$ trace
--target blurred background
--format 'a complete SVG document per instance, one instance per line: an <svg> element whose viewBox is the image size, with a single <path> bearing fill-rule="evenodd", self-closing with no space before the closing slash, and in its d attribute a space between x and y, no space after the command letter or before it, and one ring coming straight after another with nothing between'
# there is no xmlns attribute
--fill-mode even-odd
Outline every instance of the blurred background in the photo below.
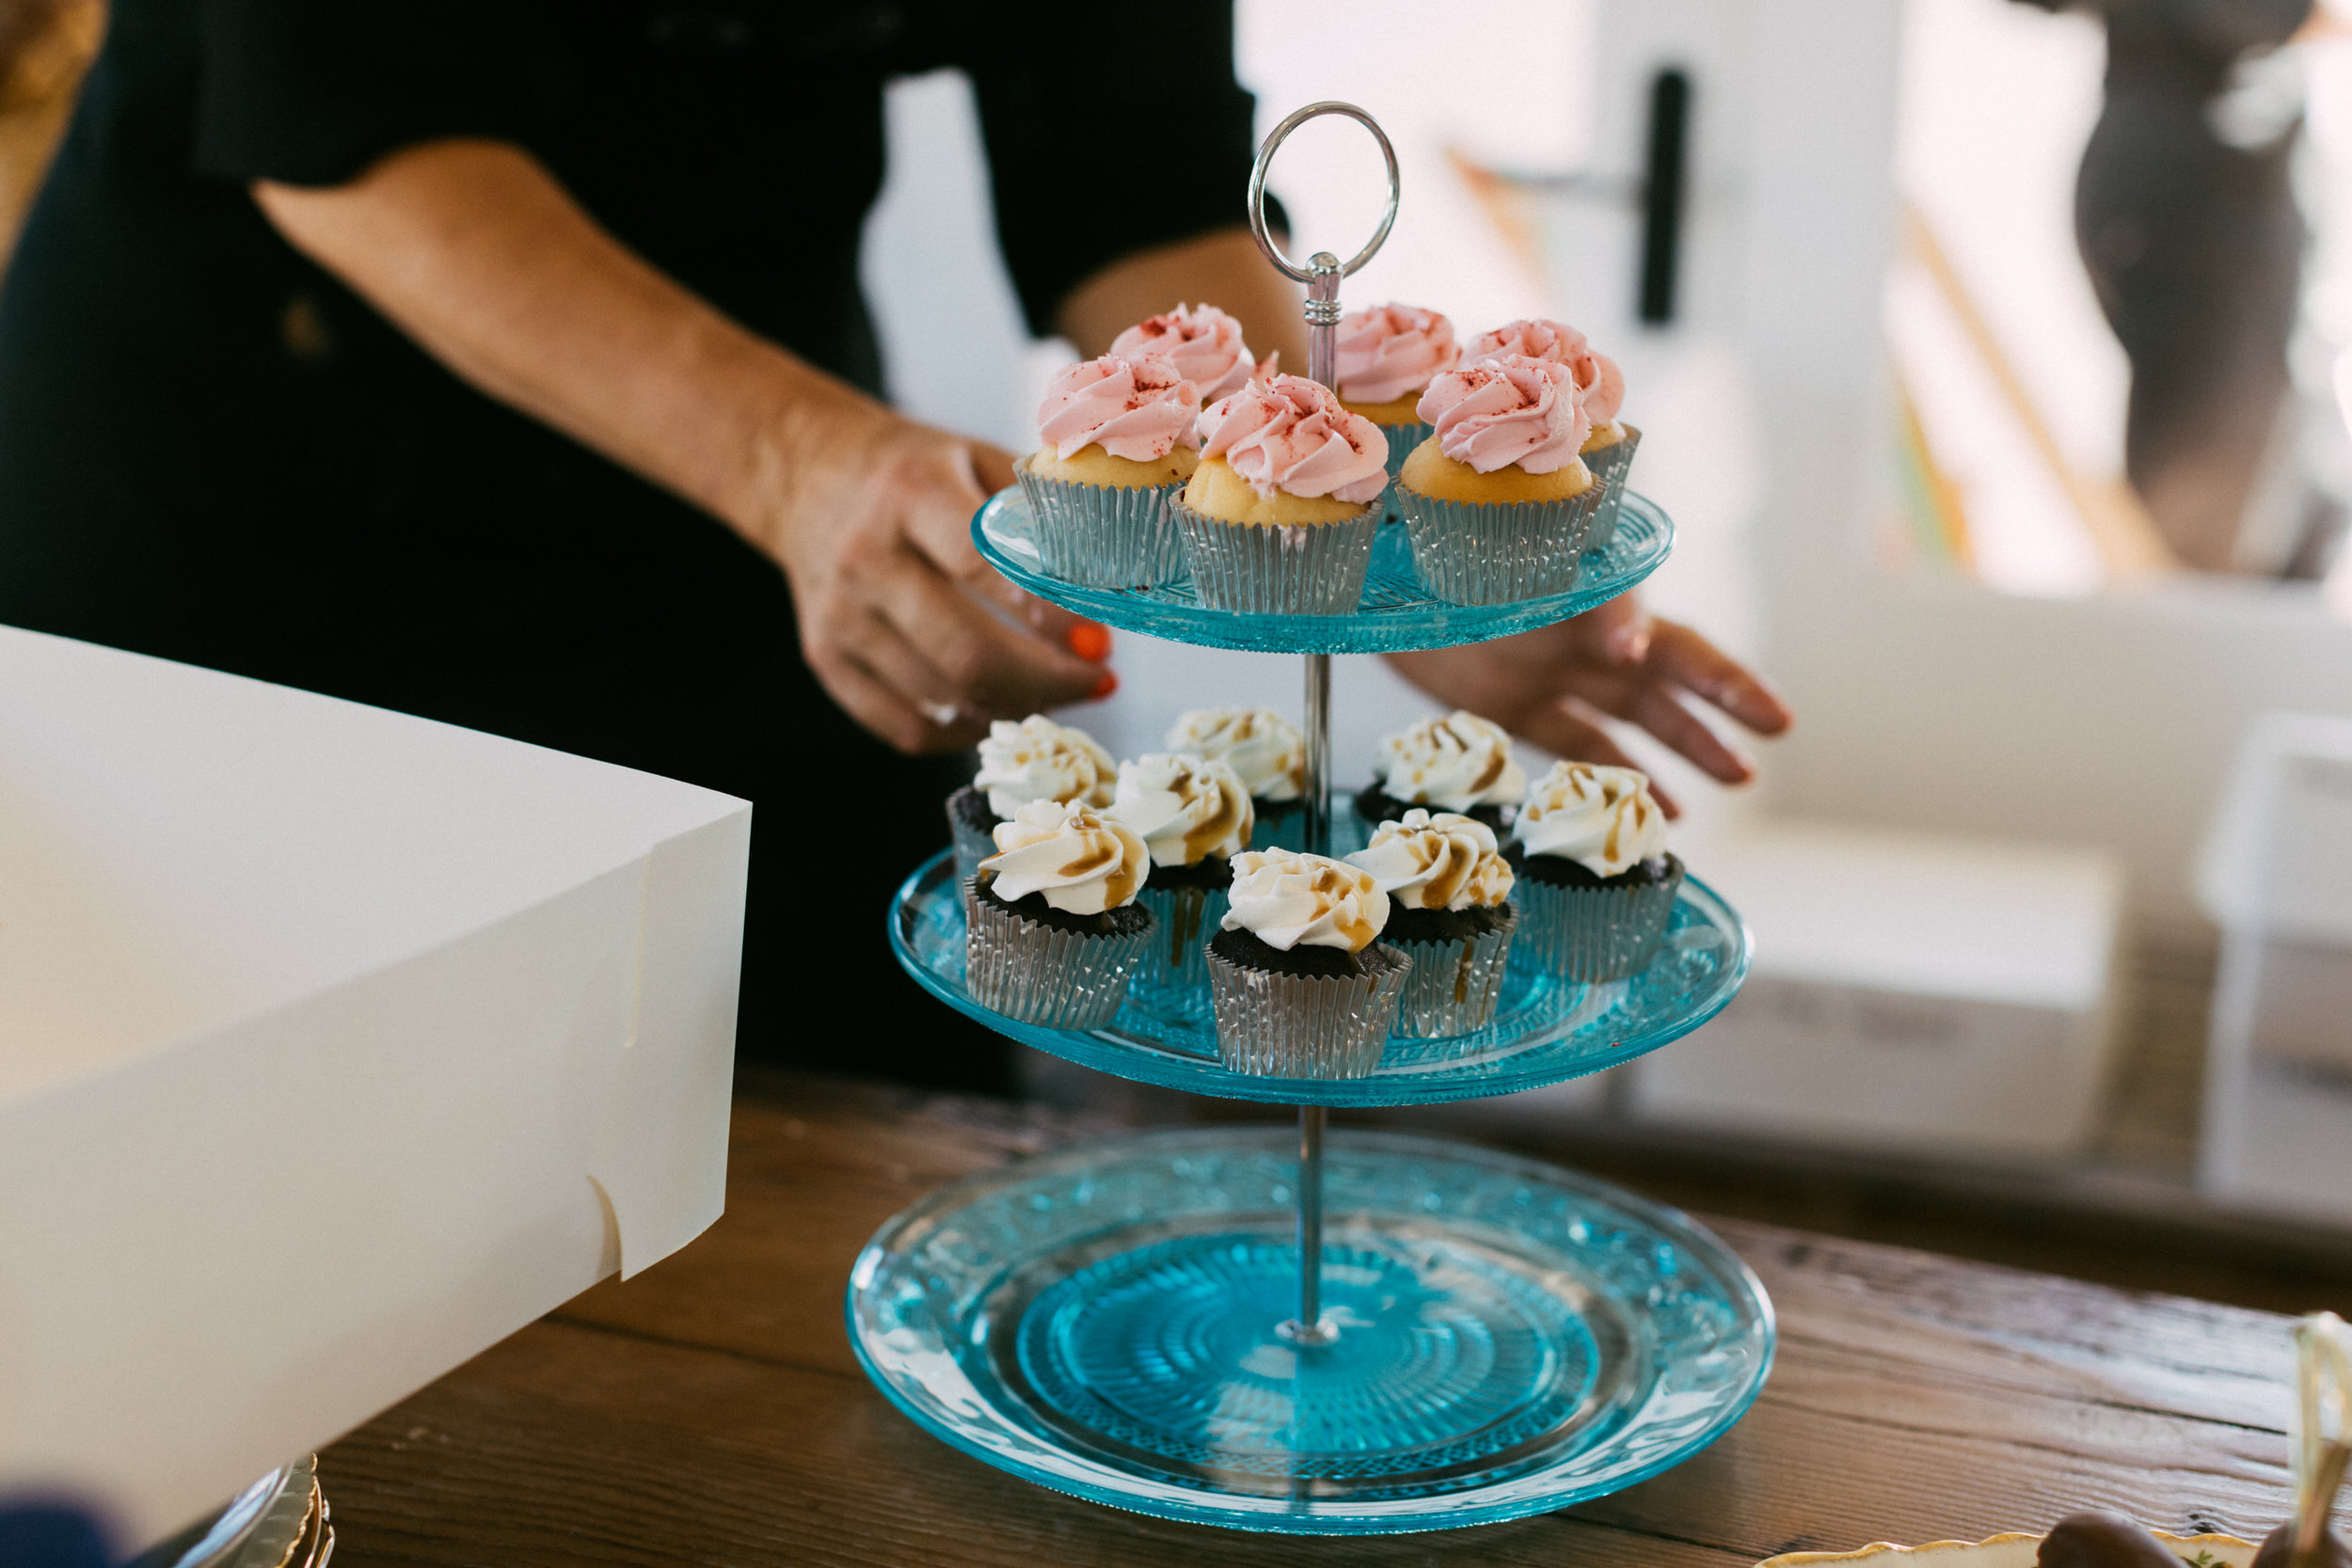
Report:
<svg viewBox="0 0 2352 1568"><path fill-rule="evenodd" d="M1535 1146L1697 1206L2293 1309L2352 1287L2352 8L2302 0L1239 0L1238 66L1265 127L1306 101L1343 97L1376 115L1398 147L1405 198L1395 235L1343 298L1437 308L1467 337L1523 314L1567 320L1622 362L1644 444L1634 482L1676 517L1679 546L1649 594L1780 681L1801 716L1752 790L1727 796L1652 748L1641 754L1691 808L1676 845L1756 927L1756 976L1725 1017L1674 1049L1601 1079L1441 1114L1486 1135ZM994 245L969 84L949 72L895 86L890 183L871 221L866 273L898 401L921 417L1026 450L1041 386L1072 351L1027 338ZM98 0L0 0L0 233L11 234L103 24ZM1296 663L1120 639L1121 692L1080 721L1118 754L1152 750L1177 711L1214 701L1298 705ZM1378 215L1379 162L1358 128L1326 119L1291 140L1273 176L1303 246L1352 253ZM1375 737L1422 715L1426 702L1368 658L1341 661L1333 743L1341 784L1366 774ZM1036 1092L1076 1101L1136 1092L1039 1061Z"/></svg>

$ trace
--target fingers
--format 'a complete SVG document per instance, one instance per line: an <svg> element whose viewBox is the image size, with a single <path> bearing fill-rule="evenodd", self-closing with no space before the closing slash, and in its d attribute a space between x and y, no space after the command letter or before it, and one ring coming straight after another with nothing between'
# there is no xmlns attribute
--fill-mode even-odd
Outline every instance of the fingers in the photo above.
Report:
<svg viewBox="0 0 2352 1568"><path fill-rule="evenodd" d="M1573 619L1569 625L1580 646L1589 650L1603 662L1624 666L1639 666L1649 653L1655 626L1666 624L1653 622L1634 592L1629 591Z"/></svg>
<svg viewBox="0 0 2352 1568"><path fill-rule="evenodd" d="M991 575L971 538L972 519L990 493L982 488L971 445L940 436L935 444L902 461L898 472L880 479L900 492L895 499L904 537L946 576L957 581L973 581Z"/></svg>
<svg viewBox="0 0 2352 1568"><path fill-rule="evenodd" d="M964 749L976 743L981 726L962 720L952 725L938 725L861 663L836 648L825 650L808 649L810 666L833 699L862 726L897 750L907 754Z"/></svg>
<svg viewBox="0 0 2352 1568"><path fill-rule="evenodd" d="M1777 736L1790 728L1794 716L1784 701L1757 675L1729 657L1691 627L1663 620L1655 623L1646 667L1651 675L1686 688L1756 734Z"/></svg>
<svg viewBox="0 0 2352 1568"><path fill-rule="evenodd" d="M1737 784L1752 781L1756 770L1751 760L1729 748L1701 721L1662 687L1648 684L1638 690L1630 717L1644 730L1719 782Z"/></svg>
<svg viewBox="0 0 2352 1568"><path fill-rule="evenodd" d="M975 441L970 444L977 481L983 492L992 495L1014 484L1016 481L1013 469L1015 455L991 443Z"/></svg>
<svg viewBox="0 0 2352 1568"><path fill-rule="evenodd" d="M959 703L981 714L1011 717L1104 695L1109 673L1098 663L1004 625L931 569L929 562L909 550L876 579L874 606L900 641L930 669L928 676L911 671L903 693L922 701Z"/></svg>

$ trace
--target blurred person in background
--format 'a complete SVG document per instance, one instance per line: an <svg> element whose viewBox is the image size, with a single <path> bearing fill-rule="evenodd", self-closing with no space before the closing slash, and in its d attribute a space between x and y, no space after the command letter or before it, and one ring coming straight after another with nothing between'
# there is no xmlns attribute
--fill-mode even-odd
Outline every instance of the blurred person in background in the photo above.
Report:
<svg viewBox="0 0 2352 1568"><path fill-rule="evenodd" d="M2291 166L2299 114L2242 135L2217 109L2244 65L2284 44L2313 21L2314 0L2090 0L2106 29L2104 107L2080 163L2075 203L2076 240L2101 306L2132 367L2125 441L2126 473L2158 531L2183 563L2211 572L2246 569L2238 546L2249 501L2292 413L2287 349L2298 309L2307 230L2293 192ZM2332 512L2311 520L2328 537L2290 542L2286 569L2325 553L2338 525ZM2071 0L2026 0L2047 10L2068 8Z"/></svg>
<svg viewBox="0 0 2352 1568"><path fill-rule="evenodd" d="M1304 362L1296 295L1260 258L1244 224L1253 103L1232 78L1230 10L1220 0L1138 7L475 1L121 0L0 293L0 620L372 703L706 784L756 803L739 1039L744 1056L993 1090L1011 1085L1009 1047L927 1000L893 965L878 925L894 884L946 836L941 806L987 721L1106 695L1108 633L1025 597L982 566L966 531L975 508L1011 479L1008 452L896 415L857 275L861 227L883 180L882 89L890 76L958 66L975 84L1003 249L1030 326L1099 355L1124 325L1185 299L1218 302L1243 320L1252 345ZM1576 622L1503 643L1398 661L1434 697L1481 710L1554 752L1614 760L1605 721L1629 719L1725 781L1751 770L1686 705L1708 704L1767 735L1788 717L1762 684L1688 628L1648 619L1629 596Z"/></svg>

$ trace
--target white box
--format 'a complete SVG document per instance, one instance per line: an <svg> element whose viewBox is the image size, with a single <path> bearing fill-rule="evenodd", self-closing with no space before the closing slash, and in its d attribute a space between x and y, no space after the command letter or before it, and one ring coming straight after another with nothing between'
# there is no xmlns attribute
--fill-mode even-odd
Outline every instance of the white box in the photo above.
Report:
<svg viewBox="0 0 2352 1568"><path fill-rule="evenodd" d="M1753 1135L1951 1153L2051 1154L2077 1147L2091 1129L2105 1082L2122 879L2110 861L2075 850L1785 823L1755 826L1710 847L1705 864L1692 867L1740 909L1756 939L1752 972L1740 993L1716 1022L1633 1065L1630 1103L1645 1118L1735 1129Z"/></svg>
<svg viewBox="0 0 2352 1568"><path fill-rule="evenodd" d="M2200 867L2199 896L2223 929L2221 958L2210 1022L2200 1186L2209 1196L2236 1206L2324 1219L2352 1219L2352 720L2274 714L2256 720L2243 739Z"/></svg>
<svg viewBox="0 0 2352 1568"><path fill-rule="evenodd" d="M638 1271L694 1237L721 1212L749 818L745 802L660 778L356 705L58 639L0 627L0 1491L45 1488L89 1499L142 1542L178 1528L275 1465L329 1440L614 1271Z"/></svg>

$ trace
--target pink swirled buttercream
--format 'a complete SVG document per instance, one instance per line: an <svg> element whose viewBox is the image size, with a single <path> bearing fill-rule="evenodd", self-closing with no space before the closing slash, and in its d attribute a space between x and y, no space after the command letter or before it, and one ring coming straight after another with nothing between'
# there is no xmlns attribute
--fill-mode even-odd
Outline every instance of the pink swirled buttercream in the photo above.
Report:
<svg viewBox="0 0 2352 1568"><path fill-rule="evenodd" d="M1335 372L1339 393L1353 404L1389 403L1424 388L1435 374L1454 367L1460 356L1451 321L1435 311L1390 303L1344 315L1337 326Z"/></svg>
<svg viewBox="0 0 2352 1568"><path fill-rule="evenodd" d="M1551 473L1575 461L1591 427L1575 393L1573 372L1568 365L1513 354L1492 356L1435 378L1416 406L1421 418L1434 426L1440 452L1485 474L1513 464L1531 474Z"/></svg>
<svg viewBox="0 0 2352 1568"><path fill-rule="evenodd" d="M1465 357L1472 361L1504 353L1568 365L1586 413L1595 425L1613 421L1622 404L1624 387L1623 374L1613 360L1592 350L1584 334L1562 323L1544 319L1520 319L1480 336L1471 345Z"/></svg>
<svg viewBox="0 0 2352 1568"><path fill-rule="evenodd" d="M1276 373L1210 405L1199 415L1204 457L1221 457L1263 497L1279 490L1301 497L1327 496L1343 502L1363 503L1378 499L1387 484L1385 436L1372 420L1347 411L1329 389L1306 378Z"/></svg>
<svg viewBox="0 0 2352 1568"><path fill-rule="evenodd" d="M1180 304L1175 309L1158 314L1122 331L1113 341L1110 353L1122 356L1155 355L1168 358L1182 375L1195 384L1203 403L1216 401L1241 389L1252 378L1255 366L1238 322L1223 310L1206 303L1194 308Z"/></svg>
<svg viewBox="0 0 2352 1568"><path fill-rule="evenodd" d="M1094 442L1115 456L1146 463L1166 457L1176 445L1196 446L1197 392L1194 384L1166 358L1151 356L1129 358L1115 354L1068 366L1052 380L1038 413L1041 442L1066 460Z"/></svg>

